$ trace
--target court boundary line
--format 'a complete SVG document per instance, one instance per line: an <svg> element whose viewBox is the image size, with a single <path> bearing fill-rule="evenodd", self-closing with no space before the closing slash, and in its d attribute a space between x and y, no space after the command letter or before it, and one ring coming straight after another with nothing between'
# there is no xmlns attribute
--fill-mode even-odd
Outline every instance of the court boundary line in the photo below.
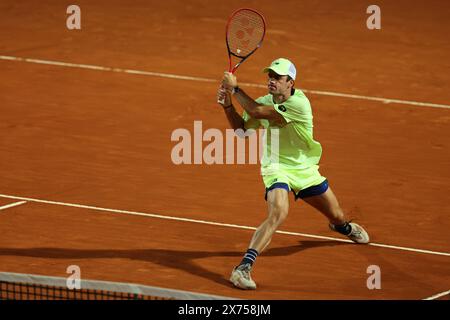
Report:
<svg viewBox="0 0 450 320"><path fill-rule="evenodd" d="M17 202L11 203L0 207L0 211L3 210L9 209L10 208L22 205L27 203L27 201L19 201Z"/></svg>
<svg viewBox="0 0 450 320"><path fill-rule="evenodd" d="M225 227L248 230L256 230L256 227L247 226L217 222L202 220L170 216L134 211L116 209L77 204L55 201L30 198L16 196L3 194L0 194L0 197L5 198L13 199L46 204L63 206L72 207L91 210L124 214L138 216L157 218L162 219L188 222ZM450 253L420 249L376 243L370 243L367 245L371 246L407 251L435 255L450 256ZM350 240L332 237L309 234L296 232L292 232L277 230L276 233L280 234L298 236L317 239L337 241L339 242L354 243Z"/></svg>
<svg viewBox="0 0 450 320"><path fill-rule="evenodd" d="M450 290L449 290L442 292L426 298L422 299L423 300L435 300L441 297L448 295L450 295Z"/></svg>
<svg viewBox="0 0 450 320"><path fill-rule="evenodd" d="M150 76L175 79L215 83L219 83L219 81L217 80L201 77L190 76L173 74L138 70L99 66L98 65L82 64L66 62L49 60L0 55L0 60L25 62L39 64L86 69L99 71L103 71ZM301 89L306 93L318 95L329 96L352 99L367 100L380 102L384 104L396 104L417 106L447 109L450 109L450 105L413 101L408 100L394 99L370 96L342 93L329 91L306 89ZM240 83L241 86L252 87L266 88L265 85L250 83Z"/></svg>

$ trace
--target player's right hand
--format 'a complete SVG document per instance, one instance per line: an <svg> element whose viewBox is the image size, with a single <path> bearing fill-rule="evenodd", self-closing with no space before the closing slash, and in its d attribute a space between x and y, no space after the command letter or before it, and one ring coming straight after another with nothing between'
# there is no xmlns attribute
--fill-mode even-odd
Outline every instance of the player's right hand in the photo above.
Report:
<svg viewBox="0 0 450 320"><path fill-rule="evenodd" d="M229 72L224 72L224 76L222 81L222 85L227 89L231 90L236 87L238 86L236 77L233 73Z"/></svg>
<svg viewBox="0 0 450 320"><path fill-rule="evenodd" d="M231 91L226 89L225 89L223 85L221 85L218 90L217 93L217 102L223 107L227 107L231 105Z"/></svg>

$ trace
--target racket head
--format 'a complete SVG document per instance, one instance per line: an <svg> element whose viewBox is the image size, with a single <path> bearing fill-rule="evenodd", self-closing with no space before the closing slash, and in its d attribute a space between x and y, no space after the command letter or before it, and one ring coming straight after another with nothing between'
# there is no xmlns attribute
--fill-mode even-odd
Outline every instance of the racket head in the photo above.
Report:
<svg viewBox="0 0 450 320"><path fill-rule="evenodd" d="M229 70L230 72L234 72L240 64L258 49L261 45L265 36L266 24L264 17L260 13L253 9L249 8L241 8L233 12L228 21L226 29L226 41L230 63ZM242 59L234 68L232 67L231 56Z"/></svg>

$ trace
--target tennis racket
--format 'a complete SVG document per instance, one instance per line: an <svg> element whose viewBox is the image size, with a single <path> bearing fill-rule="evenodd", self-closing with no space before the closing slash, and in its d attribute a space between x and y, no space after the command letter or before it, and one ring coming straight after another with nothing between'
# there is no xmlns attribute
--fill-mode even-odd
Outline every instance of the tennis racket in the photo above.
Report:
<svg viewBox="0 0 450 320"><path fill-rule="evenodd" d="M256 51L262 44L265 34L266 23L264 17L255 10L248 8L241 8L232 13L228 21L226 28L226 39L229 61L229 72L234 73L242 63ZM238 61L233 67L233 58L238 59ZM223 101L218 101L219 103L223 103Z"/></svg>

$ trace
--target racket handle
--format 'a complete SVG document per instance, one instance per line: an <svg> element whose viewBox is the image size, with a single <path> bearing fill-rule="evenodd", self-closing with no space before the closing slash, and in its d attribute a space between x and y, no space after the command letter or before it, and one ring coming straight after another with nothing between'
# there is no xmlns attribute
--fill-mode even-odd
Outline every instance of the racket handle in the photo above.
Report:
<svg viewBox="0 0 450 320"><path fill-rule="evenodd" d="M231 59L230 62L230 68L228 72L232 73L233 75L239 65L240 63L237 64L235 68L231 68ZM225 102L224 98L223 100L219 100L219 98L217 101L218 103L223 105L224 101Z"/></svg>
<svg viewBox="0 0 450 320"><path fill-rule="evenodd" d="M225 97L224 99L220 100L222 99L218 99L217 102L222 105L223 105L225 101ZM223 90L223 85L221 87Z"/></svg>

